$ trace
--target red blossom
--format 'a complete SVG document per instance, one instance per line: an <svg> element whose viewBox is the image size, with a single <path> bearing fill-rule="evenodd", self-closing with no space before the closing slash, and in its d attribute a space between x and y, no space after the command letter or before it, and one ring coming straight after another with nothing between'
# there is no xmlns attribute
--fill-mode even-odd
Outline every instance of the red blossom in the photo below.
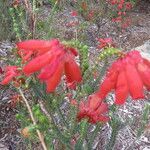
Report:
<svg viewBox="0 0 150 150"><path fill-rule="evenodd" d="M99 38L98 40L100 43L100 45L98 46L100 49L105 47L109 47L107 46L112 45L112 39L110 38Z"/></svg>
<svg viewBox="0 0 150 150"><path fill-rule="evenodd" d="M71 14L71 16L76 17L78 14L78 12L76 11L72 11Z"/></svg>
<svg viewBox="0 0 150 150"><path fill-rule="evenodd" d="M130 24L132 22L127 19L129 18L125 18L126 14L127 10L128 11L133 7L131 2L125 2L125 0L119 0L121 1L115 0L111 0L108 2L112 5L116 5L114 6L117 7L118 11L117 16L114 18L112 18L112 22L122 23L121 24L121 28L127 28Z"/></svg>
<svg viewBox="0 0 150 150"><path fill-rule="evenodd" d="M5 69L5 79L4 77L3 82L2 80L0 84L5 85L9 84L9 81L10 83L13 79L14 78L20 75L19 70L18 72L18 67L16 66L7 66Z"/></svg>
<svg viewBox="0 0 150 150"><path fill-rule="evenodd" d="M112 22L121 22L122 20L122 16L118 16L118 17L112 19Z"/></svg>
<svg viewBox="0 0 150 150"><path fill-rule="evenodd" d="M20 50L36 52L36 54L33 59L26 64L23 68L23 72L27 75L29 75L38 71L40 71L38 77L40 80L45 82L47 86L47 92L54 92L57 86L60 82L63 73L65 73L67 80L67 85L73 85L69 88L75 88L76 84L77 83L81 82L82 78L80 69L76 62L74 57L78 55L78 54L77 50L71 47L67 47L59 42L60 41L53 39L55 40L49 41L37 40L31 40L23 42L17 44ZM28 44L32 42L32 45Z"/></svg>
<svg viewBox="0 0 150 150"><path fill-rule="evenodd" d="M53 47L57 45L59 45L59 41L57 39L53 39L49 41L43 40L29 40L17 43L16 45L18 50L18 54L20 55L23 60L23 61L27 61L32 58L30 57L34 55L35 55L35 56L43 54L51 50L52 48Z"/></svg>
<svg viewBox="0 0 150 150"><path fill-rule="evenodd" d="M142 78L143 83L148 90L150 91L150 65L147 64L147 60L145 61L144 59L143 62L138 63L137 68L141 78Z"/></svg>
<svg viewBox="0 0 150 150"><path fill-rule="evenodd" d="M68 83L71 83L75 81L77 82L81 82L82 79L79 66L77 64L73 58L72 60L72 56L69 56L67 61L65 63L65 67L64 65L65 71L65 73L67 80Z"/></svg>
<svg viewBox="0 0 150 150"><path fill-rule="evenodd" d="M117 8L119 9L117 10L119 10L123 9L123 5L124 4L120 3Z"/></svg>
<svg viewBox="0 0 150 150"><path fill-rule="evenodd" d="M63 69L64 65L61 61L58 65L58 67L57 65L54 72L51 76L51 77L46 80L47 90L47 92L51 92L55 91L56 87L57 87L61 80L61 77L63 73Z"/></svg>
<svg viewBox="0 0 150 150"><path fill-rule="evenodd" d="M119 59L115 62L113 63L108 72L97 93L98 94L100 98L104 99L111 90L115 90L115 103L119 105L124 104L129 94L130 94L133 99L139 99L144 98L144 87L150 90L150 64L149 66L150 62L147 60L142 58L139 52L135 50L134 51L128 52L124 57Z"/></svg>
<svg viewBox="0 0 150 150"><path fill-rule="evenodd" d="M120 10L118 13L119 16L123 14L122 13Z"/></svg>
<svg viewBox="0 0 150 150"><path fill-rule="evenodd" d="M118 0L110 0L109 2L113 5L114 5L118 4Z"/></svg>
<svg viewBox="0 0 150 150"><path fill-rule="evenodd" d="M131 3L130 2L126 2L125 5L125 9L128 10L129 10L133 7Z"/></svg>
<svg viewBox="0 0 150 150"><path fill-rule="evenodd" d="M109 117L107 115L108 109L108 105L102 101L97 94L92 94L94 95L90 95L87 101L88 102L81 102L79 107L79 111L77 115L78 122L79 121L81 121L81 119L88 119L88 123L89 122L93 124L97 123L98 122L105 122L109 121Z"/></svg>
<svg viewBox="0 0 150 150"><path fill-rule="evenodd" d="M127 98L129 93L128 84L127 80L126 79L125 71L123 70L121 71L120 71L118 75L118 79L116 84L116 88L115 97L116 95L115 102L116 104L120 104L120 105L125 103L125 101Z"/></svg>
<svg viewBox="0 0 150 150"><path fill-rule="evenodd" d="M88 21L89 20L92 20L95 14L95 11L94 10L90 10L87 16Z"/></svg>
<svg viewBox="0 0 150 150"><path fill-rule="evenodd" d="M65 53L58 48L59 47L54 47L53 49L43 54L36 57L32 60L26 65L24 66L23 70L25 74L29 75L33 73L42 69L42 68L44 69L46 69L42 67L44 67L48 65L49 65L58 58Z"/></svg>

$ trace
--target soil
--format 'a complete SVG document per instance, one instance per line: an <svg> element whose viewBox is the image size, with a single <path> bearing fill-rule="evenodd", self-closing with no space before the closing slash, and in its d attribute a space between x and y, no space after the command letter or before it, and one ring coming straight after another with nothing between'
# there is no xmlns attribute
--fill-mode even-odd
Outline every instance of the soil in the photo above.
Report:
<svg viewBox="0 0 150 150"><path fill-rule="evenodd" d="M138 46L142 45L145 41L150 40L150 1L140 1L136 8L129 14L132 19L132 24L128 28L123 31L119 31L117 27L113 23L106 19L104 25L99 28L94 24L89 26L87 30L87 35L89 43L88 43L90 47L94 47L95 43L95 39L99 37L112 37L115 43L121 48L125 50L129 50L133 49ZM17 121L15 116L18 111L16 108L12 108L10 101L13 94L13 90L11 88L7 88L0 85L0 150L27 150L23 137L20 134L20 126L18 121ZM115 145L115 150L146 150L150 149L150 137L149 130L145 131L145 132L140 139L136 140L135 136L136 130L135 130L138 125L140 125L140 116L145 104L149 103L149 99L144 101L140 101L136 102L129 100L125 106L118 108L119 114L124 121L129 119L134 116L136 118L136 122L130 126L123 128L118 135L118 139ZM9 57L12 55L11 50L15 45L10 42L4 41L0 43L0 57ZM104 142L101 142L106 140L108 133L108 128L111 133L110 126L106 125L103 130L103 134L97 138L96 146L95 149L99 150L103 150L103 146ZM65 29L66 30L64 38L74 38L74 34L72 31ZM5 61L1 59L0 64L1 67L5 66ZM38 144L35 144L35 149L37 150ZM110 96L111 101L112 96Z"/></svg>

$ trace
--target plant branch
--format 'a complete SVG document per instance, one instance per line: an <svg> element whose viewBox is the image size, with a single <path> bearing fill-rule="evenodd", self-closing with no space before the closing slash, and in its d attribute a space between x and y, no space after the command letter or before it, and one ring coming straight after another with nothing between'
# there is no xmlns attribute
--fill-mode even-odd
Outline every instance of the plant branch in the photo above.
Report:
<svg viewBox="0 0 150 150"><path fill-rule="evenodd" d="M36 18L36 15L34 11L36 11L32 9L36 7L32 7L32 6L29 0L24 0L25 7L27 12L28 12L31 23L30 27L31 29L32 34L32 38L34 38L35 34ZM34 3L33 4L34 6Z"/></svg>
<svg viewBox="0 0 150 150"><path fill-rule="evenodd" d="M59 136L56 138L59 138L60 141L66 145L66 148L71 149L71 146L69 144L69 139L63 135L63 134L59 129L55 123L54 118L53 118L51 113L47 111L42 101L39 101L40 107L42 111L47 117L49 121L50 123L51 121L54 130L56 131Z"/></svg>
<svg viewBox="0 0 150 150"><path fill-rule="evenodd" d="M24 103L25 103L31 118L34 125L37 125L36 121L34 117L30 106L22 91L19 87L19 92L23 99ZM43 136L39 130L37 128L36 130L37 134L41 143L44 150L48 150L47 149Z"/></svg>

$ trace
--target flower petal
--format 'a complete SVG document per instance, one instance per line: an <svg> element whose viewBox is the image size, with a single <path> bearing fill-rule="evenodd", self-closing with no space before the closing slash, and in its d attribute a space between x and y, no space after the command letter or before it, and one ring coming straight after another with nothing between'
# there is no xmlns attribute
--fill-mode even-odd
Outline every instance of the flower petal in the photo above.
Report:
<svg viewBox="0 0 150 150"><path fill-rule="evenodd" d="M120 71L118 76L116 88L115 95L115 104L121 105L124 104L127 97L129 93L128 89L128 85L125 73L125 71Z"/></svg>
<svg viewBox="0 0 150 150"><path fill-rule="evenodd" d="M59 65L58 65L56 70L52 76L53 77L51 77L46 81L47 87L47 92L54 92L61 79L62 73L63 73L64 65L63 63L59 63Z"/></svg>
<svg viewBox="0 0 150 150"><path fill-rule="evenodd" d="M150 61L144 58L143 61L150 69Z"/></svg>
<svg viewBox="0 0 150 150"><path fill-rule="evenodd" d="M110 92L113 88L114 89L117 82L118 72L116 71L113 72L108 75L110 76L106 76L106 77L100 86L98 93L97 91L98 95L102 98L100 99L104 99L107 95L109 91Z"/></svg>
<svg viewBox="0 0 150 150"><path fill-rule="evenodd" d="M80 82L81 82L82 78L81 73L81 71L79 67L75 61L76 60L70 59L68 60L70 61L65 62L65 73L67 80L68 83L72 83L73 81Z"/></svg>
<svg viewBox="0 0 150 150"><path fill-rule="evenodd" d="M94 111L95 110L96 110L101 103L102 101L97 94L93 94L89 96L88 99L88 105L89 109Z"/></svg>
<svg viewBox="0 0 150 150"><path fill-rule="evenodd" d="M10 76L6 76L3 80L4 81L0 82L1 85L5 85L9 84L9 82L13 79L14 75L8 75Z"/></svg>
<svg viewBox="0 0 150 150"><path fill-rule="evenodd" d="M150 68L146 63L142 62L140 63L138 63L137 68L138 71L143 82L145 87L149 90L150 90Z"/></svg>
<svg viewBox="0 0 150 150"><path fill-rule="evenodd" d="M133 60L135 64L140 62L141 60L142 62L142 58L139 51L135 50L133 50L129 52L127 56L128 57L129 56L131 60Z"/></svg>
<svg viewBox="0 0 150 150"><path fill-rule="evenodd" d="M33 51L25 51L19 50L18 53L23 60L24 61L28 61L34 53Z"/></svg>
<svg viewBox="0 0 150 150"><path fill-rule="evenodd" d="M38 76L38 78L42 80L46 80L52 76L56 70L58 65L59 65L60 61L58 60L54 57L53 59L52 57L51 63L46 66L43 68Z"/></svg>
<svg viewBox="0 0 150 150"><path fill-rule="evenodd" d="M51 49L53 45L56 45L60 42L56 39L54 39L50 41L42 40L29 40L21 42L20 42L16 44L18 49L21 50L27 50L36 51L40 50L38 51L44 51L40 53L42 53L47 51Z"/></svg>
<svg viewBox="0 0 150 150"><path fill-rule="evenodd" d="M97 114L103 114L107 112L108 112L108 105L102 101L101 104L96 111Z"/></svg>
<svg viewBox="0 0 150 150"><path fill-rule="evenodd" d="M1 83L0 84L5 85L6 85L15 77L20 75L19 70L18 72L18 67L16 66L7 66L5 69L5 77Z"/></svg>
<svg viewBox="0 0 150 150"><path fill-rule="evenodd" d="M126 69L126 75L129 88L129 92L130 92L132 98L135 99L144 98L143 85L142 81L135 67L136 66L131 65L130 63L126 63L125 67Z"/></svg>
<svg viewBox="0 0 150 150"><path fill-rule="evenodd" d="M38 56L32 60L26 65L24 66L23 71L25 74L29 75L37 71L38 71L43 67L49 63L50 63L53 57L51 50L50 52L48 52L42 55Z"/></svg>

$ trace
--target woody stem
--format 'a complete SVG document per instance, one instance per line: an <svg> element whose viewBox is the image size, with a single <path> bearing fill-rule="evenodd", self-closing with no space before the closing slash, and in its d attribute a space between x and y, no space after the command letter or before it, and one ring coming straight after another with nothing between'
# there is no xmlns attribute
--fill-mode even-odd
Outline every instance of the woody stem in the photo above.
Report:
<svg viewBox="0 0 150 150"><path fill-rule="evenodd" d="M34 11L35 11L35 1L33 1L33 8L29 0L24 0L24 2L26 10L29 14L29 16L31 20L30 23L31 21L31 28L30 26L32 34L32 38L34 38L35 31L36 19L36 15Z"/></svg>
<svg viewBox="0 0 150 150"><path fill-rule="evenodd" d="M31 118L34 125L37 125L36 121L34 117L30 106L27 99L25 97L21 89L19 87L19 92L23 99L24 103L25 103ZM36 130L37 134L42 145L43 149L43 150L47 150L47 149L43 136L39 130L37 128Z"/></svg>

